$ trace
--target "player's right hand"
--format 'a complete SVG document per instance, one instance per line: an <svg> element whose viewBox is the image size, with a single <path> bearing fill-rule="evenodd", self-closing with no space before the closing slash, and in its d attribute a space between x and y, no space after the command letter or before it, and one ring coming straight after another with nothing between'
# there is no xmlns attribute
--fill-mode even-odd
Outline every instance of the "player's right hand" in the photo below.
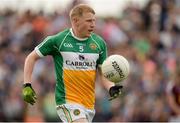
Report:
<svg viewBox="0 0 180 123"><path fill-rule="evenodd" d="M26 102L31 104L32 105L36 102L37 96L36 98L36 94L30 83L25 83L23 86L22 95L25 102L26 100Z"/></svg>

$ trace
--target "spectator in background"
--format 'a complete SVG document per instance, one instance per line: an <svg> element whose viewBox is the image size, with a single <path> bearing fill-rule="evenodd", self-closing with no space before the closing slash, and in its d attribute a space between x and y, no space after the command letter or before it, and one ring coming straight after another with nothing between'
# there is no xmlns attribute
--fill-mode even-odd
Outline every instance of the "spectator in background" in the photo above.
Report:
<svg viewBox="0 0 180 123"><path fill-rule="evenodd" d="M167 100L170 108L171 114L171 116L170 121L174 122L176 121L180 121L180 68L177 68L176 72L174 74L176 75L172 78L174 79L170 81L167 87Z"/></svg>

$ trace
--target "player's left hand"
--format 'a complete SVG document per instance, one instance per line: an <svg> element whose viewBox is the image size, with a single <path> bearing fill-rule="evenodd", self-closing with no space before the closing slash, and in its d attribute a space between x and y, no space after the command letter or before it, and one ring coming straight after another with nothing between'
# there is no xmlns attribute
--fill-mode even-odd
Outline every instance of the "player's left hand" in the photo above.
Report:
<svg viewBox="0 0 180 123"><path fill-rule="evenodd" d="M121 95L123 87L122 85L114 85L116 86L112 86L109 90L110 98L108 100L110 101L116 98Z"/></svg>

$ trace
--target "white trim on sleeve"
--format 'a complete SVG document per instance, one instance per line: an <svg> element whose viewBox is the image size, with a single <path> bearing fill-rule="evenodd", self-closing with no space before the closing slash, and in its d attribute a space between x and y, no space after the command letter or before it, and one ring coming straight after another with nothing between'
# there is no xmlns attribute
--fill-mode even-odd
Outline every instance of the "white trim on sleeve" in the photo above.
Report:
<svg viewBox="0 0 180 123"><path fill-rule="evenodd" d="M44 57L44 56L40 51L37 46L36 48L35 46L35 51L40 57Z"/></svg>

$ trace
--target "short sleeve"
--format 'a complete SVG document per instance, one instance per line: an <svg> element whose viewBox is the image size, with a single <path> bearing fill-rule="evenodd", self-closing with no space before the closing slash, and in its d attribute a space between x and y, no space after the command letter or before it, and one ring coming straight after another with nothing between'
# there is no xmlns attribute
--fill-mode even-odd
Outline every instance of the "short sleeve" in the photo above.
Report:
<svg viewBox="0 0 180 123"><path fill-rule="evenodd" d="M49 36L42 41L44 42L42 42L37 46L35 48L36 53L41 57L43 57L47 55L52 55L54 50L55 44L56 46L54 39L53 41L53 36Z"/></svg>
<svg viewBox="0 0 180 123"><path fill-rule="evenodd" d="M100 51L99 57L98 64L101 65L107 57L107 47L105 42L103 41L101 48L101 53Z"/></svg>

